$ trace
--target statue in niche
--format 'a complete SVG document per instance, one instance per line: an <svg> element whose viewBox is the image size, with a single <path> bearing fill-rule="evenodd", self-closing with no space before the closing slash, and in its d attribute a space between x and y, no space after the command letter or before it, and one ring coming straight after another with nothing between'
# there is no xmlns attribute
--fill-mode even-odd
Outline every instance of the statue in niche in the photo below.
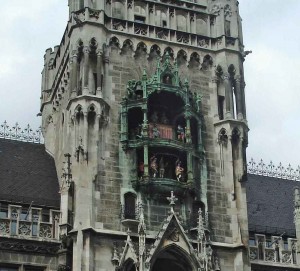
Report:
<svg viewBox="0 0 300 271"><path fill-rule="evenodd" d="M164 124L169 124L169 121L167 117L165 112L163 112L161 118L161 123Z"/></svg>
<svg viewBox="0 0 300 271"><path fill-rule="evenodd" d="M164 178L165 172L165 168L167 167L168 163L165 163L164 160L163 155L160 159L159 164L159 176L160 178Z"/></svg>
<svg viewBox="0 0 300 271"><path fill-rule="evenodd" d="M142 124L139 124L135 129L135 138L138 139L142 138Z"/></svg>
<svg viewBox="0 0 300 271"><path fill-rule="evenodd" d="M138 175L139 179L143 179L144 173L144 162L142 161L140 161L138 167Z"/></svg>
<svg viewBox="0 0 300 271"><path fill-rule="evenodd" d="M153 138L159 138L160 136L160 132L158 128L156 123L155 123L152 129Z"/></svg>
<svg viewBox="0 0 300 271"><path fill-rule="evenodd" d="M166 75L165 75L163 79L163 83L166 84L172 85L172 79L170 75L168 74Z"/></svg>
<svg viewBox="0 0 300 271"><path fill-rule="evenodd" d="M153 123L157 123L158 121L158 113L155 111L154 111L150 118Z"/></svg>
<svg viewBox="0 0 300 271"><path fill-rule="evenodd" d="M180 158L178 158L175 163L175 173L177 181L178 181L182 182L183 180L183 175L184 169L181 165L181 161L178 159Z"/></svg>
<svg viewBox="0 0 300 271"><path fill-rule="evenodd" d="M151 176L155 178L156 178L158 173L158 168L157 159L155 155L154 155L150 158L150 162Z"/></svg>
<svg viewBox="0 0 300 271"><path fill-rule="evenodd" d="M178 123L177 130L177 139L180 141L184 142L185 138L185 132L183 127L179 124Z"/></svg>

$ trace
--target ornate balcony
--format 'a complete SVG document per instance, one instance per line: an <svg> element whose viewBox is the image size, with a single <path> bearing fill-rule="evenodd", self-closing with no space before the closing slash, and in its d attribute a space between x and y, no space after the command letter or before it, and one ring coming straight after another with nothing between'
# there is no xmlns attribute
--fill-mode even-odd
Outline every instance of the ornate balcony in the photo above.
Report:
<svg viewBox="0 0 300 271"><path fill-rule="evenodd" d="M285 266L285 267L289 266L293 267L300 266L297 262L297 239L289 238L285 241L280 237L273 236L269 242L266 242L266 235L255 235L255 240L250 240L249 251L249 256L252 264L272 264L272 266Z"/></svg>
<svg viewBox="0 0 300 271"><path fill-rule="evenodd" d="M132 182L133 186L136 190L140 191L145 194L151 195L153 197L160 197L164 198L168 195L173 191L177 198L178 197L183 197L186 192L192 189L192 184L184 182L181 182L173 179L165 178L154 178L150 177L152 178L144 178L141 180L135 180Z"/></svg>
<svg viewBox="0 0 300 271"><path fill-rule="evenodd" d="M59 240L59 219L60 215L59 211L52 210L45 215L40 208L33 208L27 212L22 211L21 206L16 206L10 205L7 211L2 209L0 213L0 237L10 237L26 239L45 240Z"/></svg>

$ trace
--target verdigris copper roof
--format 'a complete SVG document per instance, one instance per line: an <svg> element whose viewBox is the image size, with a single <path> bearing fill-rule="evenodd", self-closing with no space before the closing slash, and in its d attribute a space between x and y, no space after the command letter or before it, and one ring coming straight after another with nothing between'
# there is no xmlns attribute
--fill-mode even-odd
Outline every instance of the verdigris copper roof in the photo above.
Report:
<svg viewBox="0 0 300 271"><path fill-rule="evenodd" d="M249 226L249 231L268 234L283 234L287 236L295 236L294 215L293 217L294 207L293 196L295 187L300 187L299 181L283 179L265 176L250 174L248 174L248 182L246 183L247 191L248 220Z"/></svg>
<svg viewBox="0 0 300 271"><path fill-rule="evenodd" d="M57 175L53 158L45 151L45 145L39 144L29 143L5 139L0 139L0 200L14 203L25 204L30 204L33 200L33 206L46 206L55 208L59 208L60 204L59 187Z"/></svg>

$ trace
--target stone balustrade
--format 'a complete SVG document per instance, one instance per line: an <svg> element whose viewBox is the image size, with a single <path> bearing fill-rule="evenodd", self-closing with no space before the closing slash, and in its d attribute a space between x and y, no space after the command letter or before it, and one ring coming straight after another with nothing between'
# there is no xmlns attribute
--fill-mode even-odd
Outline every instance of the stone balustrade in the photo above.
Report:
<svg viewBox="0 0 300 271"><path fill-rule="evenodd" d="M48 239L59 240L59 225L60 215L59 211L55 210L47 210L46 212L40 208L35 208L27 209L28 211L20 206L8 205L7 209L1 207L0 214L0 237L12 237L30 239L43 240Z"/></svg>
<svg viewBox="0 0 300 271"><path fill-rule="evenodd" d="M275 266L289 265L296 266L298 265L297 260L297 239L292 238L288 238L284 241L282 237L272 236L268 241L265 235L256 234L254 239L250 239L249 244L249 255L251 263L260 264L258 263L267 264L271 264Z"/></svg>

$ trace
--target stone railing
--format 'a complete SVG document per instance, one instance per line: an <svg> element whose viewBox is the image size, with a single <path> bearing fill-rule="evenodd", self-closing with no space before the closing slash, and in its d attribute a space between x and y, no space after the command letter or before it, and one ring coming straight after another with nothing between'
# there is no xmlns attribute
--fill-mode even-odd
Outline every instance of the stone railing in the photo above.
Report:
<svg viewBox="0 0 300 271"><path fill-rule="evenodd" d="M298 166L295 170L290 164L286 167L284 167L280 161L279 166L275 166L273 162L271 160L270 163L265 163L262 159L258 162L255 162L253 158L252 157L249 163L248 161L247 168L247 172L250 174L260 175L265 176L283 179L291 180L300 181L300 166Z"/></svg>
<svg viewBox="0 0 300 271"><path fill-rule="evenodd" d="M262 235L255 235L255 240L249 240L249 256L252 263L269 263L273 265L297 265L297 239L289 238L285 241L282 240L282 237L278 237L272 236L271 240L266 243L266 236Z"/></svg>
<svg viewBox="0 0 300 271"><path fill-rule="evenodd" d="M0 210L0 236L22 238L34 239L39 240L50 239L59 240L59 228L60 212L57 210L43 210L40 208L29 208L25 209L20 206L10 205L5 205L4 208L2 203Z"/></svg>
<svg viewBox="0 0 300 271"><path fill-rule="evenodd" d="M0 218L0 236L18 237L27 238L31 238L54 239L58 239L58 227L55 231L55 224L52 223L38 222L18 220L15 220L7 218ZM57 226L58 226L58 222L57 221Z"/></svg>
<svg viewBox="0 0 300 271"><path fill-rule="evenodd" d="M164 40L177 43L184 44L196 47L200 47L204 48L211 49L211 45L212 39L207 36L197 35L199 34L179 31L180 30L169 29L159 26L154 26L136 22L131 22L124 20L112 18L107 23L107 28L113 30L130 34L133 34L146 37ZM213 42L222 42L221 40L215 41Z"/></svg>
<svg viewBox="0 0 300 271"><path fill-rule="evenodd" d="M34 143L42 144L43 142L43 138L41 130L41 127L35 130L31 128L29 124L24 128L21 128L19 124L17 122L14 126L9 126L5 120L0 126L0 138L1 138L20 141Z"/></svg>

